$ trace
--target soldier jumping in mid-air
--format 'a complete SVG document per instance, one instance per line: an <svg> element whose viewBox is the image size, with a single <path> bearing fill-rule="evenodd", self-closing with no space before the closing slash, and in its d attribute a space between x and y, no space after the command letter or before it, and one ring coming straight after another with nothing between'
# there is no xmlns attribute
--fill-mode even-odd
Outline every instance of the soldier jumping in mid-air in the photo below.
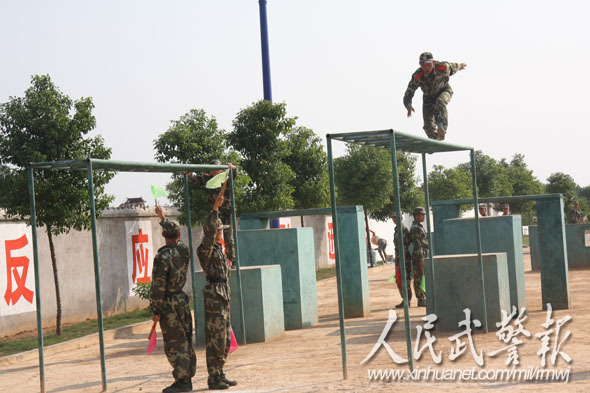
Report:
<svg viewBox="0 0 590 393"><path fill-rule="evenodd" d="M448 124L448 116L446 106L450 101L453 94L453 90L449 84L449 77L459 71L466 67L466 63L459 63L441 62L433 60L433 55L429 52L425 52L420 55L419 60L420 67L413 74L404 96L403 103L407 110L407 115L409 118L414 110L412 106L412 99L416 90L420 87L423 92L423 109L424 129L427 135L431 139L444 140Z"/></svg>

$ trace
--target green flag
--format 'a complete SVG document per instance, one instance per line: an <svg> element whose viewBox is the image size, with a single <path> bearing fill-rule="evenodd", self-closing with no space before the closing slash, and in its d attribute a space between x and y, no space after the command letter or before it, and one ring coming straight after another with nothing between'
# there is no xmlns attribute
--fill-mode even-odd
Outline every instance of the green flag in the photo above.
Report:
<svg viewBox="0 0 590 393"><path fill-rule="evenodd" d="M390 282L394 282L395 280L395 273L386 281Z"/></svg>
<svg viewBox="0 0 590 393"><path fill-rule="evenodd" d="M209 189L214 189L221 188L227 179L227 176L229 172L229 168L228 170L222 172L210 179L206 184L206 188Z"/></svg>
<svg viewBox="0 0 590 393"><path fill-rule="evenodd" d="M169 195L168 194L163 187L151 184L151 191L154 198L156 199L159 197L166 197Z"/></svg>
<svg viewBox="0 0 590 393"><path fill-rule="evenodd" d="M420 286L420 287L426 294L426 286L425 279L425 275L423 275L422 278Z"/></svg>

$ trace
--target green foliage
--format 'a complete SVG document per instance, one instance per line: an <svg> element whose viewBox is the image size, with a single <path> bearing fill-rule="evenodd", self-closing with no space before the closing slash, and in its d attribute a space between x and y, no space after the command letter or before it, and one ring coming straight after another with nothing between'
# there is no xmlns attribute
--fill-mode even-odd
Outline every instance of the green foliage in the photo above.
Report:
<svg viewBox="0 0 590 393"><path fill-rule="evenodd" d="M394 190L392 170L391 153L387 150L350 144L345 155L334 160L334 167L338 204L343 205L362 205L371 217L378 220L387 220L394 210ZM421 191L416 185L415 172L415 166L416 158L404 153L397 153L400 188L401 192L400 199L402 210L408 212L414 207L423 203Z"/></svg>
<svg viewBox="0 0 590 393"><path fill-rule="evenodd" d="M323 149L322 141L312 130L304 127L296 127L287 135L288 149L288 154L285 158L285 162L295 174L295 178L292 180L291 185L293 189L294 209L319 208L330 206L329 181L327 167L327 156Z"/></svg>
<svg viewBox="0 0 590 393"><path fill-rule="evenodd" d="M132 288L132 292L144 300L148 300L150 299L151 289L151 283L149 282L139 282Z"/></svg>
<svg viewBox="0 0 590 393"><path fill-rule="evenodd" d="M326 170L326 157L319 138L309 129L296 126L296 117L287 117L286 104L261 100L240 111L233 122L233 130L227 134L227 141L242 157L242 166L250 179L244 190L244 197L241 208L246 212L282 210L297 208L327 207L328 202Z"/></svg>
<svg viewBox="0 0 590 393"><path fill-rule="evenodd" d="M571 176L562 172L558 172L550 175L547 180L547 184L545 186L545 193L559 193L563 194L564 202L564 212L568 218L573 209L573 203L579 200L582 212L586 208L584 200L579 198L577 191L579 187Z"/></svg>
<svg viewBox="0 0 590 393"><path fill-rule="evenodd" d="M208 117L203 109L193 109L176 121L172 121L170 128L158 137L154 142L156 153L155 157L158 162L193 164L208 164L215 159L220 159L222 163L231 162L239 169L240 163L240 157L236 152L226 151L225 131L219 128L216 120L213 116ZM203 223L210 211L205 187L189 186L192 224ZM183 174L177 173L172 175L172 181L166 186L169 193L168 198L180 209L181 213L179 220L182 224L186 224L186 218L184 198L185 196ZM235 180L234 188L237 208L241 207L242 191L244 186L248 181L248 177L238 169L238 174Z"/></svg>
<svg viewBox="0 0 590 393"><path fill-rule="evenodd" d="M492 197L509 196L513 194L513 190L507 167L493 158L484 154L480 151L476 151L475 156L476 180L479 197ZM467 172L471 178L471 162L461 164L457 167Z"/></svg>
<svg viewBox="0 0 590 393"><path fill-rule="evenodd" d="M439 165L435 165L428 176L429 183L430 201L461 199L469 199L473 197L471 174L460 167L452 168L447 169Z"/></svg>
<svg viewBox="0 0 590 393"><path fill-rule="evenodd" d="M524 156L521 154L515 154L507 167L509 177L508 177L513 190L512 195L535 195L544 193L544 189L542 183L536 179L532 170L528 169L527 165L524 161ZM532 224L532 216L534 216L535 202L531 201L525 202L512 202L510 205L511 212L515 214L520 214L523 218L523 224L528 225Z"/></svg>
<svg viewBox="0 0 590 393"><path fill-rule="evenodd" d="M111 152L110 148L105 147L103 139L99 136L88 138L83 137L95 127L95 118L92 114L93 104L91 98L84 98L74 101L60 91L52 82L48 75L32 76L31 85L26 91L24 97L10 97L9 101L0 105L0 164L8 164L0 173L0 206L6 209L8 215L28 219L30 215L28 187L25 164L31 162L86 159L87 157L109 159ZM71 229L81 230L90 228L90 213L87 176L85 171L37 170L35 174L35 187L37 207L37 222L39 226L44 225L55 235L67 232ZM93 176L96 211L98 215L114 198L104 193L104 187L115 174L111 172L95 171Z"/></svg>

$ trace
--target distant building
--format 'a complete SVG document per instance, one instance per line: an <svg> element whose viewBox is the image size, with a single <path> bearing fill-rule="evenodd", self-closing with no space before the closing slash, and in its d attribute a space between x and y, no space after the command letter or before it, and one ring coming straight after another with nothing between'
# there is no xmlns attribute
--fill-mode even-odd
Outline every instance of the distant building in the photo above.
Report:
<svg viewBox="0 0 590 393"><path fill-rule="evenodd" d="M128 199L117 208L123 209L121 208L136 209L146 209L146 201L141 197L137 198L126 198Z"/></svg>

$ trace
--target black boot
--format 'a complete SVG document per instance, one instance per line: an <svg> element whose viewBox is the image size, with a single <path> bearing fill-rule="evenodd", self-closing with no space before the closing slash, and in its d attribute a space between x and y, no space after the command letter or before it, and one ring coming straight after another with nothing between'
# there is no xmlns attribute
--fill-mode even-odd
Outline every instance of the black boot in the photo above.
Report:
<svg viewBox="0 0 590 393"><path fill-rule="evenodd" d="M218 378L210 382L208 382L208 388L211 390L223 390L227 389L231 386L229 385L223 381L223 377L218 377Z"/></svg>
<svg viewBox="0 0 590 393"><path fill-rule="evenodd" d="M404 308L405 301L404 303L403 299L402 302L395 306L396 309L400 309Z"/></svg>
<svg viewBox="0 0 590 393"><path fill-rule="evenodd" d="M178 380L173 383L173 384L166 388L161 392L165 393L188 392L192 392L192 384L191 380L187 378L187 379Z"/></svg>
<svg viewBox="0 0 590 393"><path fill-rule="evenodd" d="M228 380L225 375L224 375L221 381L226 384L230 386L230 387L235 386L238 384L237 381L233 380Z"/></svg>

